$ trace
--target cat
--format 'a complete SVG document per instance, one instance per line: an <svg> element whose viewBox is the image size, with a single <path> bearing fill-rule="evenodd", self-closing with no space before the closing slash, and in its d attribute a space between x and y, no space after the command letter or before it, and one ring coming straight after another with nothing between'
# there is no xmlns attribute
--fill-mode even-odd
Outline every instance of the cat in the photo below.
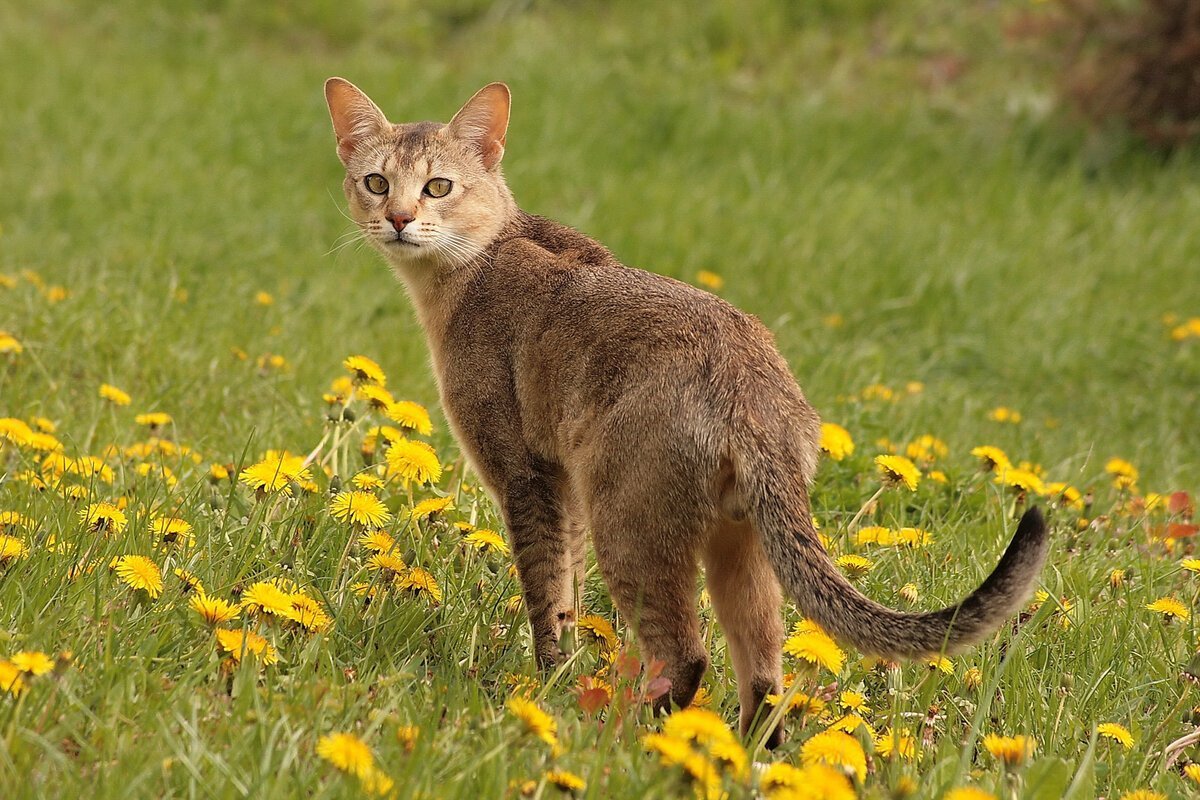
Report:
<svg viewBox="0 0 1200 800"><path fill-rule="evenodd" d="M632 622L645 656L661 659L671 688L660 704L690 705L709 662L697 614L697 561L703 562L713 607L728 643L738 684L741 731L750 733L766 695L781 692L782 585L803 613L844 643L885 658L909 658L956 651L987 636L1027 601L1047 554L1047 528L1038 508L1027 510L999 564L982 585L958 605L928 613L901 613L874 602L850 584L827 556L813 524L807 489L819 462L819 422L763 324L715 296L675 280L624 266L602 245L575 230L520 210L501 173L511 96L505 84L493 83L478 91L447 123L394 124L353 84L335 76L324 84L351 215L403 283L427 338L443 409L464 454L502 513L514 554L539 667L550 668L560 660L560 635L571 624L585 557L585 531L590 531L600 571L623 618ZM779 744L782 730L768 732L768 746Z"/></svg>

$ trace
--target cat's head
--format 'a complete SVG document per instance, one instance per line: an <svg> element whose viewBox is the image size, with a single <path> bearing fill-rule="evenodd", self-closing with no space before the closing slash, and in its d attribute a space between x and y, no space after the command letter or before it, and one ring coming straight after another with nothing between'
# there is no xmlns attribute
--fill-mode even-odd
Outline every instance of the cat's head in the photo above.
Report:
<svg viewBox="0 0 1200 800"><path fill-rule="evenodd" d="M517 209L500 170L510 107L509 89L502 83L490 83L474 95L447 124L428 122L392 124L363 92L344 79L333 77L324 84L337 142L337 153L346 169L344 188L351 215L368 241L381 251L404 278L423 279L466 265L492 242Z"/></svg>

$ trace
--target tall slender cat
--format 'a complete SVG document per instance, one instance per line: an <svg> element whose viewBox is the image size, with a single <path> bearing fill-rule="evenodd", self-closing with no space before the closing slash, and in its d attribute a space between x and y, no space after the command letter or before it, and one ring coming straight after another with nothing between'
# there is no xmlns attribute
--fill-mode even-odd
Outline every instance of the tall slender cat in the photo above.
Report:
<svg viewBox="0 0 1200 800"><path fill-rule="evenodd" d="M696 609L697 561L703 562L714 609L727 638L739 686L742 731L748 731L765 695L781 690L781 585L805 613L838 638L866 652L895 658L955 651L988 635L1026 601L1047 554L1047 529L1037 509L1026 512L998 566L977 590L956 606L929 613L902 613L880 605L857 591L829 560L812 525L807 487L817 467L819 423L763 324L710 294L662 276L623 266L606 248L577 231L519 210L500 172L511 100L507 86L493 82L474 95L448 123L394 124L352 83L333 77L325 85L351 215L407 288L427 337L444 410L463 451L500 508L511 539L539 666L557 662L561 630L572 622L576 584L582 575L586 529L591 531L599 567L623 618L632 621L646 654L664 660L673 703L689 705L708 663Z"/></svg>

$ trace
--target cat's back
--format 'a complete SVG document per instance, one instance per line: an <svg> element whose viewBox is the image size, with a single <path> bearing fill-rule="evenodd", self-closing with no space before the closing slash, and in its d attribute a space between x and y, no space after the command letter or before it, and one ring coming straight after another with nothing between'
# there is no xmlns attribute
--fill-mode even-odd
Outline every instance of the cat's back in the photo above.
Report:
<svg viewBox="0 0 1200 800"><path fill-rule="evenodd" d="M548 219L530 216L499 247L493 266L496 286L520 287L518 291L506 292L509 300L525 308L521 316L570 326L579 337L595 338L640 350L651 344L673 350L695 344L709 351L733 345L766 345L773 351L773 336L757 319L712 294L675 279L622 264L607 248L579 231Z"/></svg>

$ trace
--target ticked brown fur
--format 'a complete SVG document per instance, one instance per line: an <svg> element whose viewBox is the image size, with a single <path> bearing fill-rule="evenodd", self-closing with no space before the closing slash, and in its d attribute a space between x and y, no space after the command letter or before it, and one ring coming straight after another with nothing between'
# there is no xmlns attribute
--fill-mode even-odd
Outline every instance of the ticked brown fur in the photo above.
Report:
<svg viewBox="0 0 1200 800"><path fill-rule="evenodd" d="M998 567L963 603L937 612L906 614L879 605L856 590L831 563L812 525L807 489L818 462L819 423L763 324L710 294L668 278L623 266L600 244L565 226L520 211L500 174L509 112L509 91L494 83L477 93L448 123L392 124L353 84L333 77L325 85L352 216L406 286L427 336L444 410L467 457L501 510L512 544L540 666L558 661L560 633L572 621L584 557L584 532L590 530L600 570L623 617L633 622L646 654L663 660L675 705L689 705L708 663L695 604L697 568L703 562L715 611L727 638L739 685L742 731L749 730L765 694L781 691L782 586L804 613L840 639L869 653L902 658L953 651L987 636L1027 600L1046 554L1046 528L1037 509L1027 512ZM386 178L385 194L367 189L367 176Z"/></svg>

